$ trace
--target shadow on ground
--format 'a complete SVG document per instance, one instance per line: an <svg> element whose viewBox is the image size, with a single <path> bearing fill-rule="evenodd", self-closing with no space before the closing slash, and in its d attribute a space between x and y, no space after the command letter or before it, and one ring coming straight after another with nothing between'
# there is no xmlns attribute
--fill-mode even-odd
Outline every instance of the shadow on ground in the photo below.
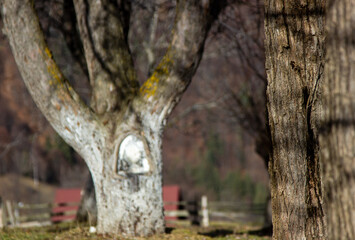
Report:
<svg viewBox="0 0 355 240"><path fill-rule="evenodd" d="M230 235L234 233L233 230L227 229L214 229L214 230L206 232L199 232L200 235L202 235L214 238L217 237L226 237L224 236Z"/></svg>
<svg viewBox="0 0 355 240"><path fill-rule="evenodd" d="M165 230L166 235L167 234L171 234L171 232L175 229L171 227L166 227Z"/></svg>
<svg viewBox="0 0 355 240"><path fill-rule="evenodd" d="M213 238L221 237L225 237L229 235L236 234L244 234L242 233L249 235L262 236L266 236L271 237L272 235L272 226L268 227L265 227L259 230L252 230L244 232L244 231L238 233L238 231L236 232L230 229L215 229L205 232L199 232L198 234L206 236Z"/></svg>
<svg viewBox="0 0 355 240"><path fill-rule="evenodd" d="M265 227L259 230L248 231L247 233L252 235L263 236L270 236L271 238L272 234L272 226L268 226L270 227Z"/></svg>

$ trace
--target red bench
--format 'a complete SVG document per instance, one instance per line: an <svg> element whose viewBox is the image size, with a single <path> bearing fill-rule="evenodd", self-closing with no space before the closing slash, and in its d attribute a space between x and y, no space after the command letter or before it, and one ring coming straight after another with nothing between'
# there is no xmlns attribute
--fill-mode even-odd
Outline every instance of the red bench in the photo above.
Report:
<svg viewBox="0 0 355 240"><path fill-rule="evenodd" d="M175 212L179 210L179 203L177 203L181 200L180 197L180 187L177 185L171 185L169 186L163 186L163 192L164 210L165 212L174 211L176 211ZM179 218L176 216L165 216L165 220L176 220Z"/></svg>
<svg viewBox="0 0 355 240"><path fill-rule="evenodd" d="M78 210L81 198L81 189L57 189L55 193L54 204L52 211L51 221L54 223L58 223L58 222L75 220L76 218L76 214Z"/></svg>
<svg viewBox="0 0 355 240"><path fill-rule="evenodd" d="M51 220L54 223L59 223L57 222L76 220L76 214L78 210L81 198L81 189L72 188L74 189L57 189L55 192L54 205L52 209L52 213ZM180 187L177 185L172 185L168 186L164 186L163 190L164 212L177 212L179 209L180 193ZM166 216L165 219L168 220L176 220L179 218L176 216Z"/></svg>

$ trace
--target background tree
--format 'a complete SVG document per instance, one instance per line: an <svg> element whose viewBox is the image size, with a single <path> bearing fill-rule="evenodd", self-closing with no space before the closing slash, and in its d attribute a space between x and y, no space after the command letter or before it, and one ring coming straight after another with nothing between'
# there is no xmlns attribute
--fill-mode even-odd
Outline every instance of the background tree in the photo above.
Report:
<svg viewBox="0 0 355 240"><path fill-rule="evenodd" d="M322 97L324 105L324 118L321 123L320 145L323 168L323 174L325 194L325 207L328 230L328 238L333 240L338 239L355 239L355 154L354 150L355 134L355 104L354 100L355 88L354 89L355 49L354 42L355 6L353 1L343 0L339 1L328 1L326 16L326 30L327 34L326 49L326 59L324 83L322 86Z"/></svg>
<svg viewBox="0 0 355 240"><path fill-rule="evenodd" d="M242 143L248 145L248 141L252 142L257 153L263 160L267 169L268 165L271 142L266 123L266 77L264 64L265 60L264 35L264 1L254 0L252 1L238 1L228 6L215 24L208 42L214 46L218 46L211 49L206 49L204 56L204 61L210 61L209 71L204 71L204 79L213 91L201 91L202 97L206 99L204 104L194 105L186 109L183 115L189 112L207 110L215 121L220 121L224 124L233 128L242 135ZM235 171L235 176L225 178L235 183L232 179L243 179L245 176L239 172ZM271 215L269 211L267 213L265 226L271 226ZM220 66L212 61L217 58L218 55ZM228 183L223 181L220 183L225 187ZM251 156L245 151L246 158ZM235 148L239 147L236 140ZM241 181L241 185L248 181ZM242 155L237 158L244 159Z"/></svg>
<svg viewBox="0 0 355 240"><path fill-rule="evenodd" d="M22 76L34 100L54 128L86 161L93 177L98 207L98 232L110 232L131 235L147 235L164 231L161 189L162 184L161 139L162 129L168 116L189 84L201 58L204 44L209 28L223 6L225 1L177 1L176 16L169 48L149 79L140 87L136 77L131 56L127 42L127 36L129 28L130 4L124 1L74 1L75 10L92 92L89 108L66 80L53 59L44 39L43 34L30 1L14 1L2 0L1 4L4 26ZM129 161L134 159L119 156L121 150L121 142L130 138L129 146L138 149L141 155L137 162L144 165L139 172L123 164L125 160Z"/></svg>
<svg viewBox="0 0 355 240"><path fill-rule="evenodd" d="M323 78L324 54L324 17L325 1L296 1L266 0L265 5L266 63L267 83L267 103L272 146L272 151L269 166L269 175L270 173L273 219L273 239L325 239L325 229L319 158L319 148L317 138L319 126L319 117L322 112L320 107L319 94L319 85Z"/></svg>
<svg viewBox="0 0 355 240"><path fill-rule="evenodd" d="M238 77L228 78L221 84L223 88L223 108L227 114L227 121L232 124L241 126L247 133L255 139L256 151L263 158L266 167L268 166L270 146L271 148L270 138L268 134L266 120L266 99L265 95L266 85L265 63L264 32L264 11L263 1L256 0L230 4L225 12L218 21L218 32L215 34L221 38L220 43L221 47L220 54L224 54L226 58L233 56L237 57L236 61L231 62L239 71ZM216 83L214 87L218 87Z"/></svg>

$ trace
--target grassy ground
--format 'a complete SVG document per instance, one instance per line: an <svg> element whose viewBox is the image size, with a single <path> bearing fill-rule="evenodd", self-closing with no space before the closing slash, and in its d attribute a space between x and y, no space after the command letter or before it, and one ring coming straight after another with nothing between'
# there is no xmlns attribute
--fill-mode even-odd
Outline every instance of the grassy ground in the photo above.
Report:
<svg viewBox="0 0 355 240"><path fill-rule="evenodd" d="M264 233L258 230L258 228L244 225L219 223L215 223L210 227L205 229L197 227L183 227L167 228L167 233L148 238L127 238L130 239L144 240L142 239L155 240L167 239L172 240L202 240L207 239L230 240L234 239L249 240L255 239L256 240L267 240L272 239ZM3 240L53 240L77 240L88 239L97 240L126 239L126 238L108 235L104 235L89 233L89 227L84 225L80 225L76 223L65 223L63 224L54 225L46 227L25 228L6 228L0 231L0 239Z"/></svg>

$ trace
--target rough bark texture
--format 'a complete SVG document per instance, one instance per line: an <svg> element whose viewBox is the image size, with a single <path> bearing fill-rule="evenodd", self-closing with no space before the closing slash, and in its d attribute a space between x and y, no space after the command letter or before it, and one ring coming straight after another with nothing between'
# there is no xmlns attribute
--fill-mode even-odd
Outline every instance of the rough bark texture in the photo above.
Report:
<svg viewBox="0 0 355 240"><path fill-rule="evenodd" d="M330 1L327 10L326 24L327 36L327 62L325 68L325 80L323 85L325 112L325 119L322 121L320 139L321 153L325 194L325 207L327 215L328 233L328 237L333 240L348 239L355 239L355 150L354 146L355 138L355 98L355 48L354 44L355 40L354 30L355 22L355 5L354 1L346 0Z"/></svg>
<svg viewBox="0 0 355 240"><path fill-rule="evenodd" d="M267 0L265 5L266 63L267 81L267 102L270 130L273 148L269 165L269 170L271 181L272 209L273 213L273 239L325 239L325 232L324 215L322 207L322 197L317 136L319 114L321 114L318 98L318 89L323 76L324 43L323 16L325 4L322 0L302 1Z"/></svg>
<svg viewBox="0 0 355 240"><path fill-rule="evenodd" d="M99 1L93 0L80 0L74 2L80 33L84 48L85 55L88 67L89 77L92 88L92 96L91 107L99 114L103 114L108 112L112 112L119 108L136 95L138 84L133 66L133 61L129 51L124 25L119 17L123 15L119 6L115 1L103 0Z"/></svg>
<svg viewBox="0 0 355 240"><path fill-rule="evenodd" d="M139 89L134 70L127 40L129 13L129 5L123 1L103 1L82 0L74 1L77 18L93 95L91 102L91 108L85 105L63 76L53 59L46 44L35 13L30 0L0 0L5 30L10 42L17 64L28 89L38 106L55 129L86 161L94 181L98 212L98 232L103 233L116 233L128 236L145 236L164 232L164 223L162 193L162 162L161 147L162 131L167 118L189 84L202 56L205 39L212 23L224 5L225 1L210 0L177 0L176 14L170 47L151 77ZM133 136L136 141L126 150L131 158L125 159L120 157L122 142L128 136ZM138 172L128 165L121 167L125 164L134 164L146 162L148 171Z"/></svg>

